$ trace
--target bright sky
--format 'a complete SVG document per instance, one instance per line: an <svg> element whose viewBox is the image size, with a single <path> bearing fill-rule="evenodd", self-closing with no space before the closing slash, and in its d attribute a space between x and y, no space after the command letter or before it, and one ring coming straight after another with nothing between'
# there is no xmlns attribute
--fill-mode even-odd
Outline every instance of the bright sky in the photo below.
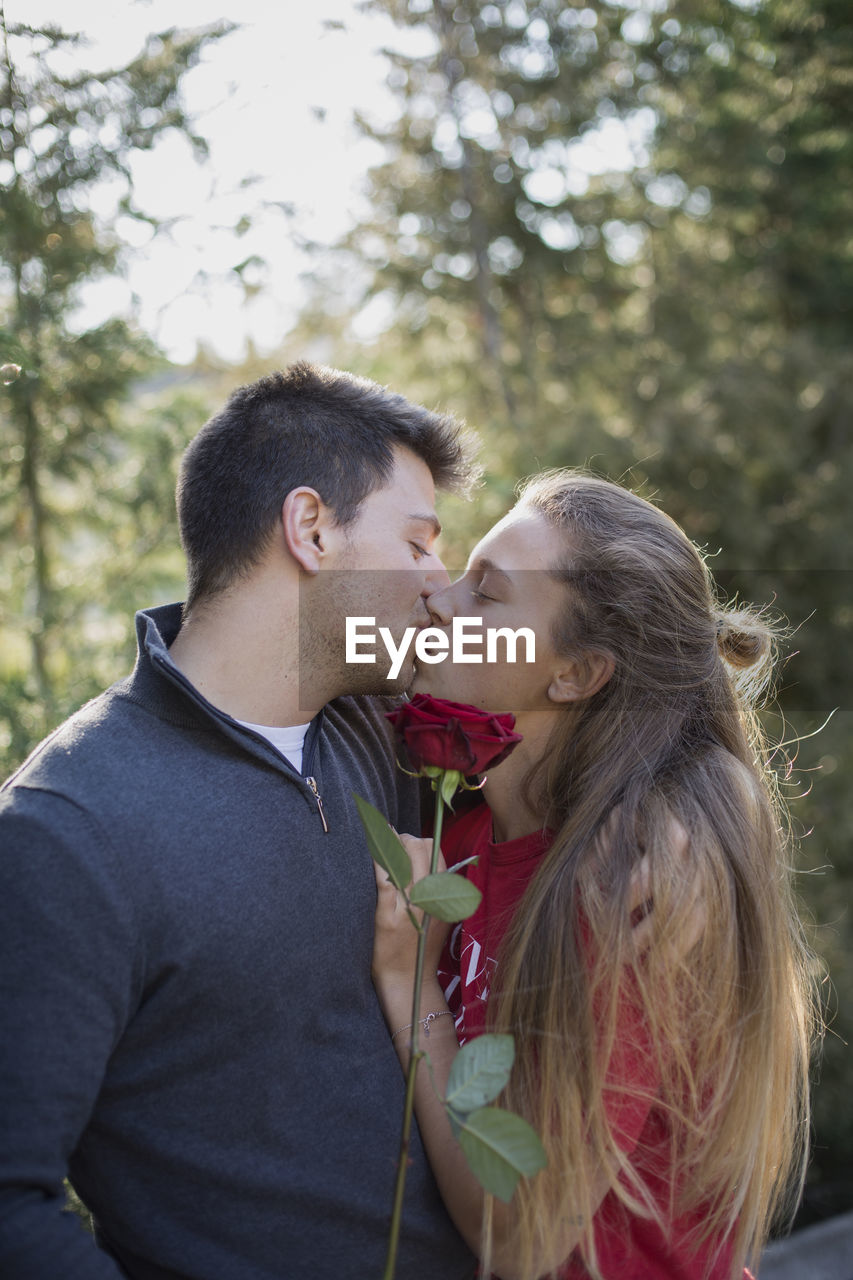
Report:
<svg viewBox="0 0 853 1280"><path fill-rule="evenodd" d="M78 58L95 71L130 60L141 48L147 33L169 28L203 26L227 18L243 27L209 49L204 63L187 74L184 96L212 150L209 165L198 167L180 138L165 139L153 153L139 156L134 171L138 200L148 212L176 221L170 234L150 238L142 226L126 219L121 232L138 247L126 280L109 279L88 288L82 321L90 325L129 307L135 293L140 318L174 361L190 360L200 339L227 358L238 359L249 336L265 351L277 346L293 321L304 293L298 275L310 268L298 245L303 235L329 242L348 228L359 205L359 187L367 168L381 157L377 146L358 136L351 121L356 108L375 118L388 118L394 103L384 83L386 64L378 49L406 38L387 18L359 13L354 0L115 0L5 0L7 22L52 23L86 34L91 44ZM265 287L248 303L238 282L224 283L228 268L255 253L268 263L256 282ZM246 211L256 218L254 227L238 242L226 231ZM98 194L98 210L108 217L114 206L114 195L106 188ZM420 51L410 38L406 50ZM323 25L343 22L345 30ZM290 218L280 206L294 207Z"/></svg>
<svg viewBox="0 0 853 1280"><path fill-rule="evenodd" d="M126 63L141 50L147 33L207 25L226 18L241 28L209 47L202 63L184 78L185 100L212 152L208 165L197 165L185 140L167 135L152 153L139 153L133 166L137 200L146 211L170 223L168 235L126 218L118 222L119 233L134 249L126 274L86 286L76 321L81 329L132 310L175 362L189 361L200 341L227 359L239 360L249 338L264 353L279 347L306 297L305 277L313 263L301 247L306 238L329 244L346 231L366 204L361 193L366 170L382 158L381 148L358 134L352 120L356 110L377 121L393 118L396 102L384 83L388 65L380 50L389 45L416 55L430 50L429 34L397 27L384 15L360 13L357 0L111 0L4 0L8 23L52 23L86 35L89 44L69 62L68 71L82 63L95 72ZM652 125L645 107L624 128L613 119L580 140L553 144L554 155L543 156L524 186L531 200L556 209L568 194L585 191L589 174L630 166ZM636 227L605 226L610 255L627 262L639 251ZM573 247L578 229L563 215L544 220L539 234L556 250ZM626 40L641 39L645 30L642 9L660 0L634 0L637 6L622 28ZM104 186L95 193L95 211L111 221L116 211L116 191ZM256 254L266 265L247 269L243 279L258 291L249 300L231 268ZM245 213L253 218L251 229L238 240L231 229ZM490 128L475 109L468 124L475 132Z"/></svg>

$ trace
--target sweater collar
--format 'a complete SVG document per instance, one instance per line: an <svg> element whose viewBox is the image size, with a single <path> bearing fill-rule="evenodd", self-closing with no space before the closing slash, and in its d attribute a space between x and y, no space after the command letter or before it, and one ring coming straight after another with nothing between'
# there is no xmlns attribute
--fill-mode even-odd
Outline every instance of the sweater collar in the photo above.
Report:
<svg viewBox="0 0 853 1280"><path fill-rule="evenodd" d="M222 732L254 754L281 764L283 759L267 740L247 729L232 717L211 703L195 688L170 657L169 649L180 629L182 617L182 605L178 603L138 611L135 618L138 650L136 665L128 686L129 695L144 703L161 718L184 727ZM315 745L323 723L324 713L322 709L311 723L306 736L303 752L304 767L306 772L310 769Z"/></svg>

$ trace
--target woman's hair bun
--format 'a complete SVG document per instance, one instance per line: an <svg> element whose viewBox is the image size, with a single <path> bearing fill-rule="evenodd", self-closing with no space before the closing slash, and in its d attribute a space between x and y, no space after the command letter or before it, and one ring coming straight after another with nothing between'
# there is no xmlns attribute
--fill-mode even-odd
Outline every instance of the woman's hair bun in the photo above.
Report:
<svg viewBox="0 0 853 1280"><path fill-rule="evenodd" d="M717 644L721 656L728 664L737 669L747 669L763 663L772 656L774 632L759 614L746 610L720 610L716 617Z"/></svg>

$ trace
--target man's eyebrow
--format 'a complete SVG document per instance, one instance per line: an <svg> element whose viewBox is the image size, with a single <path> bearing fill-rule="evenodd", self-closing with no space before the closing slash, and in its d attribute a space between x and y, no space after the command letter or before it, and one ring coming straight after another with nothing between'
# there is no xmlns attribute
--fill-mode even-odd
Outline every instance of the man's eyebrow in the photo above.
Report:
<svg viewBox="0 0 853 1280"><path fill-rule="evenodd" d="M434 513L423 514L413 513L408 514L408 520L412 522L427 524L432 528L432 536L436 538L440 535L442 527L438 519Z"/></svg>
<svg viewBox="0 0 853 1280"><path fill-rule="evenodd" d="M504 570L498 567L493 561L486 557L479 557L472 568L486 572L505 580L509 585L513 585L511 575Z"/></svg>

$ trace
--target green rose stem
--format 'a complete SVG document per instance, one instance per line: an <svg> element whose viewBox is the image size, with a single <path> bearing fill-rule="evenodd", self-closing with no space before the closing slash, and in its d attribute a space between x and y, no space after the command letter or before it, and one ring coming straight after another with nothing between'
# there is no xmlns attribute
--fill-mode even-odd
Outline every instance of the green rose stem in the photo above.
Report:
<svg viewBox="0 0 853 1280"><path fill-rule="evenodd" d="M389 1243L383 1280L393 1280L395 1274L409 1154L411 1128L414 1106L415 1079L419 1061L424 1055L418 1048L420 1005L426 942L430 916L425 913L418 927L419 934L416 955L410 1042L410 1055L406 1083L402 1131L389 1237ZM434 828L430 867L430 874L435 874L438 864L445 803L444 795L447 773L454 772L429 768L436 794Z"/></svg>
<svg viewBox="0 0 853 1280"><path fill-rule="evenodd" d="M436 797L430 873L413 884L413 868L406 848L383 814L359 795L353 795L372 857L404 899L406 912L418 934L406 1080L403 1122L385 1268L382 1280L394 1280L410 1149L416 1075L421 1058L430 1064L429 1054L418 1044L426 941L430 915L450 923L470 918L483 898L477 886L456 872L476 859L476 855L459 862L448 871L437 874L444 812L458 788L478 790L466 784L465 774L484 774L488 767L504 759L522 737L512 732L514 716L484 712L479 708L416 694L409 702L387 715L419 776L430 778ZM526 1121L501 1107L491 1106L509 1081L515 1051L512 1035L483 1034L463 1046L454 1058L442 1104L469 1168L486 1193L509 1203L520 1176L532 1176L545 1166L545 1152L537 1135ZM466 773L451 766L459 760ZM420 923L415 913L419 908L424 914Z"/></svg>

